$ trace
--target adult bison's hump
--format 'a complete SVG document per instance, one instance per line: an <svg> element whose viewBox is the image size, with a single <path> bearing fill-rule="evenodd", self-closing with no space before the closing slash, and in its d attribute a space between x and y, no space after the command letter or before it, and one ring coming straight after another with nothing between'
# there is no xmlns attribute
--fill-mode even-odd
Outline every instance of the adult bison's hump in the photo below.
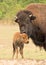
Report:
<svg viewBox="0 0 46 65"><path fill-rule="evenodd" d="M34 16L35 14L36 18L36 20L32 23L35 23L35 25L39 26L44 33L46 33L46 4L29 4L26 8L26 10L28 10L32 12Z"/></svg>

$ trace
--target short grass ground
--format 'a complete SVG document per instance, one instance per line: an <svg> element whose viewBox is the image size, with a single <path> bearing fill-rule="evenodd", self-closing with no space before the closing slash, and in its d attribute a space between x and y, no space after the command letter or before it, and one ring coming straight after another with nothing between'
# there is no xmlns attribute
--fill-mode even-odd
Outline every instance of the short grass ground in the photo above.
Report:
<svg viewBox="0 0 46 65"><path fill-rule="evenodd" d="M19 31L19 28L17 24L13 25L2 25L1 23L0 28L0 59L12 59L12 41L14 33ZM29 44L25 44L24 51L24 58L33 59L46 59L46 53L43 48L40 52L40 50L38 46L37 48L33 43L31 39L28 40L30 40ZM19 58L21 58L20 54L19 53Z"/></svg>

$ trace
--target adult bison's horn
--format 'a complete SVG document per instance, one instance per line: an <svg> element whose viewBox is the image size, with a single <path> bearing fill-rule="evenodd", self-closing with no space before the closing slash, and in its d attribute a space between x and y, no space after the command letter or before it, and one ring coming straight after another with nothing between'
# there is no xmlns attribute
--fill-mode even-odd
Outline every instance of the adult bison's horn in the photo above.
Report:
<svg viewBox="0 0 46 65"><path fill-rule="evenodd" d="M14 19L17 19L19 17L15 16L14 15Z"/></svg>
<svg viewBox="0 0 46 65"><path fill-rule="evenodd" d="M32 17L32 13L31 15L28 16L31 17Z"/></svg>
<svg viewBox="0 0 46 65"><path fill-rule="evenodd" d="M19 17L15 16L15 22L17 22L18 18Z"/></svg>
<svg viewBox="0 0 46 65"><path fill-rule="evenodd" d="M35 20L36 18L36 16L35 16L31 14L30 16L29 14L30 20Z"/></svg>

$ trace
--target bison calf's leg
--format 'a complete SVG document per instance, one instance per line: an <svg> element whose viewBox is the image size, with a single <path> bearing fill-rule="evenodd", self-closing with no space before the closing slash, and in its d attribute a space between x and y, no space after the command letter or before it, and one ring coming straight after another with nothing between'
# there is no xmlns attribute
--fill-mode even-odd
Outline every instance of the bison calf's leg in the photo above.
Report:
<svg viewBox="0 0 46 65"><path fill-rule="evenodd" d="M20 48L20 53L22 57L23 58L24 58L23 55L23 48Z"/></svg>
<svg viewBox="0 0 46 65"><path fill-rule="evenodd" d="M18 48L16 48L16 60L18 57Z"/></svg>
<svg viewBox="0 0 46 65"><path fill-rule="evenodd" d="M15 53L16 49L15 51L15 46L13 42L13 54L12 58L14 58Z"/></svg>
<svg viewBox="0 0 46 65"><path fill-rule="evenodd" d="M16 44L14 42L13 45L13 55L12 57L13 59L16 52L16 58L18 58L18 48Z"/></svg>

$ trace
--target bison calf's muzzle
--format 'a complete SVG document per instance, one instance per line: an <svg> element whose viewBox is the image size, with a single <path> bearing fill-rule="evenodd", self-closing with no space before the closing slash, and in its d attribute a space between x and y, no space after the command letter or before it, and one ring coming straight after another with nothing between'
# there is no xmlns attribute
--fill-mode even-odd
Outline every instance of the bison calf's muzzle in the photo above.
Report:
<svg viewBox="0 0 46 65"><path fill-rule="evenodd" d="M27 45L29 42L30 41L27 41Z"/></svg>

